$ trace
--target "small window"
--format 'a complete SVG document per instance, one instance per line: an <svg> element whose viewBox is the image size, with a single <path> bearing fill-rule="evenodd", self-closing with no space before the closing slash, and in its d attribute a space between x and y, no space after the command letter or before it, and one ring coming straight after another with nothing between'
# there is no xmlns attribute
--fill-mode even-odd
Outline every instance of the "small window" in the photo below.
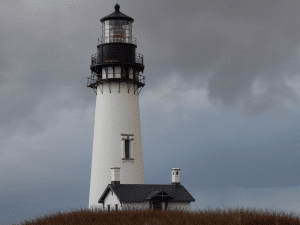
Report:
<svg viewBox="0 0 300 225"><path fill-rule="evenodd" d="M125 140L125 158L128 159L129 159L129 140Z"/></svg>
<svg viewBox="0 0 300 225"><path fill-rule="evenodd" d="M177 170L176 175L178 175L178 171Z"/></svg>
<svg viewBox="0 0 300 225"><path fill-rule="evenodd" d="M108 211L110 211L110 205L107 205Z"/></svg>
<svg viewBox="0 0 300 225"><path fill-rule="evenodd" d="M117 212L118 210L118 204L115 204L115 208Z"/></svg>

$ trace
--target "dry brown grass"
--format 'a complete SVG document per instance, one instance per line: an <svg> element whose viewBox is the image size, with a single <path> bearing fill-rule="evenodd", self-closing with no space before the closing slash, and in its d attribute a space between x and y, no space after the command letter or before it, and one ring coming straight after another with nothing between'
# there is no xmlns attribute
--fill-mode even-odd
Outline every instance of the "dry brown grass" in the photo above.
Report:
<svg viewBox="0 0 300 225"><path fill-rule="evenodd" d="M50 214L27 221L26 220L18 225L27 225L31 224L38 225L116 225L162 225L160 224L169 225L260 225L300 225L300 218L295 216L294 213L290 213L289 215L282 211L279 213L275 211L271 212L267 211L263 212L262 210L238 208L225 210L218 209L214 210L200 210L188 212L178 210L176 211L163 211L163 212L155 210L133 210L111 211L109 212L100 210L96 211L85 208L78 210L74 210L62 213L58 211L58 212Z"/></svg>

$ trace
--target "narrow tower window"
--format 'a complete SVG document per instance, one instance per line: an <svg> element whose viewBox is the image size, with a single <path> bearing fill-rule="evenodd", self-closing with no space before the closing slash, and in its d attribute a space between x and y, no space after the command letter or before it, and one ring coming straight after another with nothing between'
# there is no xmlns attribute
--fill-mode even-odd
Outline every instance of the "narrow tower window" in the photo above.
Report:
<svg viewBox="0 0 300 225"><path fill-rule="evenodd" d="M125 158L128 159L129 159L129 140L125 140Z"/></svg>
<svg viewBox="0 0 300 225"><path fill-rule="evenodd" d="M131 148L132 148L131 144L133 143L129 143L134 140L133 137L134 135L132 134L127 134L121 133L122 149L122 157L124 160L128 160L128 159L132 160L133 159L132 156L134 155ZM130 138L128 137L132 137L133 138Z"/></svg>

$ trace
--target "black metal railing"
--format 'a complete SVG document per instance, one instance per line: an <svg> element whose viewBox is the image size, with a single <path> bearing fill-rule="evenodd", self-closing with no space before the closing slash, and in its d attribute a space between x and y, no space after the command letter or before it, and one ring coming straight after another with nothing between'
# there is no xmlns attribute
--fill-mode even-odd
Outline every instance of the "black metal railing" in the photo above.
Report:
<svg viewBox="0 0 300 225"><path fill-rule="evenodd" d="M98 62L100 61L98 56L97 53L95 55L94 53L91 57L91 66L93 66L93 65L102 63L104 62ZM143 55L139 53L136 53L135 62L136 63L144 65L143 64ZM118 62L113 60L112 60L109 62Z"/></svg>
<svg viewBox="0 0 300 225"><path fill-rule="evenodd" d="M139 64L142 64L143 66L143 55L139 53L137 53L135 58L135 62Z"/></svg>
<svg viewBox="0 0 300 225"><path fill-rule="evenodd" d="M91 65L100 64L98 63L99 59L98 61L98 57L97 53L91 56Z"/></svg>
<svg viewBox="0 0 300 225"><path fill-rule="evenodd" d="M88 87L92 84L96 82L98 80L97 76L93 76L93 75L89 77L87 77L87 87Z"/></svg>
<svg viewBox="0 0 300 225"><path fill-rule="evenodd" d="M124 36L126 37L119 35L121 36L114 35L116 36L106 37L102 37L98 38L98 46L99 44L110 43L128 43L135 44L135 46L137 42L135 37L128 37Z"/></svg>
<svg viewBox="0 0 300 225"><path fill-rule="evenodd" d="M98 81L104 80L108 80L112 78L105 79L102 79L100 76L98 79L98 76L94 74L93 75L92 73L90 77L87 77L87 87L89 87L93 84L94 84ZM145 76L139 74L138 77L137 81L143 84L145 84ZM136 79L130 78L113 78L113 79L117 81L118 79L121 83L121 81L126 81L126 80L130 81L134 81Z"/></svg>

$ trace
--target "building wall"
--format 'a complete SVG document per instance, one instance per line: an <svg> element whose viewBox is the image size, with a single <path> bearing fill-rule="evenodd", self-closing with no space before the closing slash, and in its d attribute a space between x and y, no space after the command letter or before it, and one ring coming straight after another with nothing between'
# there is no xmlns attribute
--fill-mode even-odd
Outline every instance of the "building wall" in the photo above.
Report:
<svg viewBox="0 0 300 225"><path fill-rule="evenodd" d="M103 95L100 89L102 86L98 86L96 100L94 133L93 146L90 187L89 204L89 208L95 207L103 207L97 202L107 186L111 181L111 167L120 167L120 184L144 184L144 170L142 144L138 90L134 93L133 85L130 85L130 89L128 94L127 83L121 83L120 88L120 93L118 93L119 84L113 83L111 85L111 94L107 84L103 85ZM134 139L131 143L131 152L134 160L128 160L128 162L121 159L121 133L134 134Z"/></svg>
<svg viewBox="0 0 300 225"><path fill-rule="evenodd" d="M176 210L177 207L179 210L186 211L190 211L191 209L190 207L190 203L175 203L169 202L168 205L168 210Z"/></svg>
<svg viewBox="0 0 300 225"><path fill-rule="evenodd" d="M117 197L115 193L114 193L110 190L104 201L104 206L106 210L108 208L107 205L110 205L110 209L112 210L116 210L115 209L116 206L114 205L118 204L118 209L122 208L121 207L121 205L118 198Z"/></svg>
<svg viewBox="0 0 300 225"><path fill-rule="evenodd" d="M123 203L122 205L122 209L129 208L133 209L133 207L134 207L139 210L144 210L142 209L148 210L149 208L149 202L143 202L139 203Z"/></svg>
<svg viewBox="0 0 300 225"><path fill-rule="evenodd" d="M149 202L131 203L123 203L122 206L117 197L117 196L110 191L104 201L104 207L105 205L104 211L107 211L108 207L109 204L110 206L110 210L115 210L115 204L118 204L118 210L128 209L134 209L134 208L138 210L147 210L150 208L150 204ZM168 210L176 210L187 211L191 211L190 203L175 203L169 202L167 211ZM165 204L166 203L162 202L162 211L166 210L165 209ZM103 210L102 206L97 208Z"/></svg>
<svg viewBox="0 0 300 225"><path fill-rule="evenodd" d="M170 202L168 205L168 209L167 210L176 210L176 209L184 211L191 211L190 204L191 203L174 203ZM150 208L150 203L148 202L144 202L140 203L123 203L122 209L123 208L127 207L131 208L136 207L140 209L141 208L143 208L147 210ZM165 209L165 204L166 203L162 202L162 211L164 211Z"/></svg>

